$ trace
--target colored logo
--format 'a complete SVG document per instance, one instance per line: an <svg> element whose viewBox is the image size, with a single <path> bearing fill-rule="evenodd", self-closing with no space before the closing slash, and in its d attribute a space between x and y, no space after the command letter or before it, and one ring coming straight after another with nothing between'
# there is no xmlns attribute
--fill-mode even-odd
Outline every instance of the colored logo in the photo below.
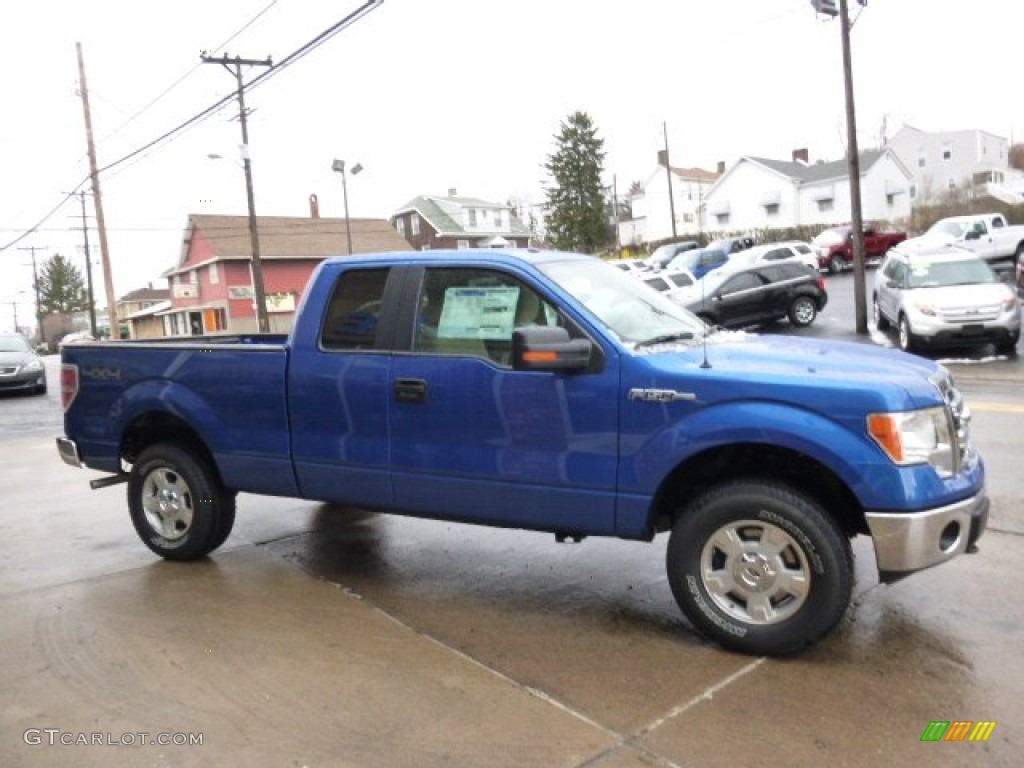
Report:
<svg viewBox="0 0 1024 768"><path fill-rule="evenodd" d="M953 742L973 741L984 742L988 740L996 725L996 721L931 721L923 732L920 741L927 742L948 741Z"/></svg>

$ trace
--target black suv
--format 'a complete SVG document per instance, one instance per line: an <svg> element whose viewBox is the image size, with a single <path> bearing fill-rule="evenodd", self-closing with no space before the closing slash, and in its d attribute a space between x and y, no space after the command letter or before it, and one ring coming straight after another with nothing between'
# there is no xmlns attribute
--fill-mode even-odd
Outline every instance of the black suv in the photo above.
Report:
<svg viewBox="0 0 1024 768"><path fill-rule="evenodd" d="M709 324L730 328L753 325L787 317L795 327L809 326L827 303L828 298L823 277L807 266L796 262L768 264L736 269L725 268L708 273L689 291L693 299L685 307Z"/></svg>

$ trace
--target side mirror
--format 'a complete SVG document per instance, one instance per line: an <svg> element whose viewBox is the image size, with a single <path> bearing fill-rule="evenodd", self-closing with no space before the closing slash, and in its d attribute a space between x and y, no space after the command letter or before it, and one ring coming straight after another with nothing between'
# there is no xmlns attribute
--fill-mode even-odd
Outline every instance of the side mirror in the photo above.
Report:
<svg viewBox="0 0 1024 768"><path fill-rule="evenodd" d="M534 371L551 371L572 372L584 370L589 366L593 344L587 339L571 339L567 330L560 327L530 326L514 329L512 340L513 366L514 370Z"/></svg>

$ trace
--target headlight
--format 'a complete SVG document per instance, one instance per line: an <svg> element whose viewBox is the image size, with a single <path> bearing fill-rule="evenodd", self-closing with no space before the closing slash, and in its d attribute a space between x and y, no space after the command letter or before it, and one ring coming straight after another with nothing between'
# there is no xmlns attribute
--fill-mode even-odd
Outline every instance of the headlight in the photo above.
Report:
<svg viewBox="0 0 1024 768"><path fill-rule="evenodd" d="M908 465L927 463L932 465L940 476L949 477L955 473L953 434L945 407L935 407L917 411L894 413L872 414L867 417L868 433L896 465Z"/></svg>
<svg viewBox="0 0 1024 768"><path fill-rule="evenodd" d="M908 305L912 307L922 314L929 316L935 316L937 313L935 308L932 304L919 300L908 301Z"/></svg>
<svg viewBox="0 0 1024 768"><path fill-rule="evenodd" d="M1011 295L1004 301L1003 306L1003 312L1011 312L1015 310L1019 303L1018 299L1015 295Z"/></svg>
<svg viewBox="0 0 1024 768"><path fill-rule="evenodd" d="M32 360L24 366L23 370L27 372L31 372L41 370L43 369L43 364L38 360Z"/></svg>

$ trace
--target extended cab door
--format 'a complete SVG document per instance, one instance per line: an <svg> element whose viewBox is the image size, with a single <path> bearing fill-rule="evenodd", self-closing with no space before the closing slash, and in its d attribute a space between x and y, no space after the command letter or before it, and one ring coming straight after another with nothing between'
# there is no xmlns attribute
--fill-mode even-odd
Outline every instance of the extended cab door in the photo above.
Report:
<svg viewBox="0 0 1024 768"><path fill-rule="evenodd" d="M964 235L963 245L967 248L986 260L994 259L996 255L993 234L990 226L992 217L979 217L971 223L970 227Z"/></svg>
<svg viewBox="0 0 1024 768"><path fill-rule="evenodd" d="M396 507L439 517L569 533L614 533L618 449L618 359L595 343L590 369L574 373L514 370L511 363L512 328L527 325L560 325L579 337L585 335L555 303L523 276L490 266L437 266L419 267L421 289L407 320L407 352L394 356L387 393L390 403L391 462Z"/></svg>
<svg viewBox="0 0 1024 768"><path fill-rule="evenodd" d="M400 271L394 267L366 265L342 270L338 265L327 265L317 279L311 281L312 291L303 304L299 327L293 337L288 394L291 423L293 461L301 495L306 498L376 507L388 507L394 502L389 463L388 420L391 350L395 330L394 314L401 305Z"/></svg>

